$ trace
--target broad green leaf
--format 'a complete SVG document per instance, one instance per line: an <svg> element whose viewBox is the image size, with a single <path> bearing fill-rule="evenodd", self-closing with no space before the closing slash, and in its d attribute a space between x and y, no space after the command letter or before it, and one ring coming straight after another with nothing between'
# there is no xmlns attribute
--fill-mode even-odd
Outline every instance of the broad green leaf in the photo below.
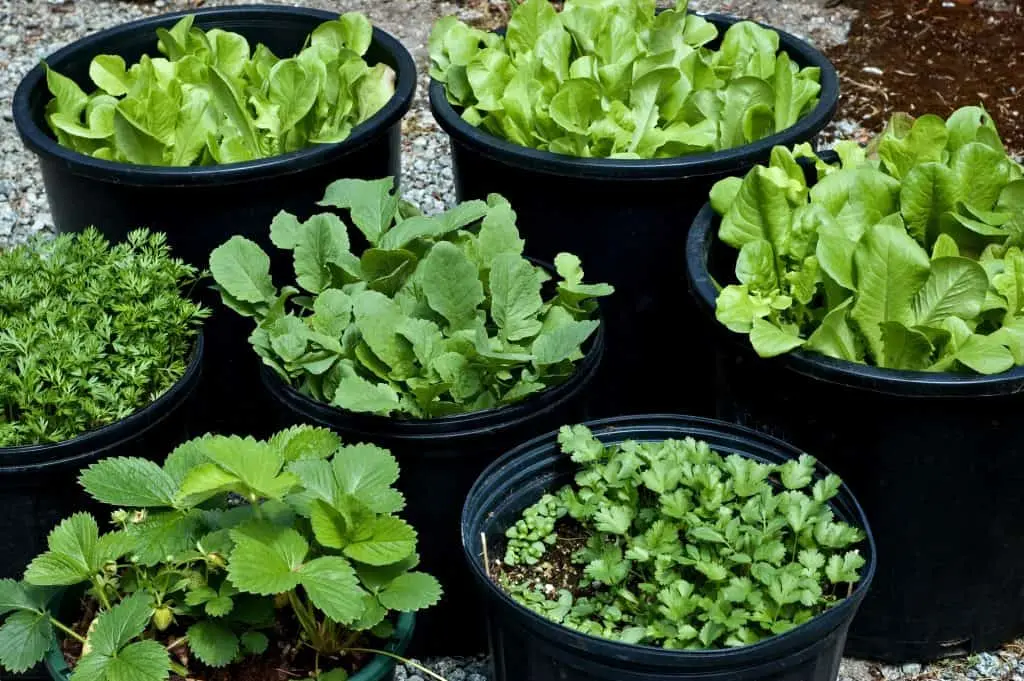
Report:
<svg viewBox="0 0 1024 681"><path fill-rule="evenodd" d="M100 655L113 656L136 637L143 633L150 621L153 611L150 595L144 592L139 592L127 597L108 611L99 615L88 637L90 648Z"/></svg>
<svg viewBox="0 0 1024 681"><path fill-rule="evenodd" d="M314 605L325 613L331 620L344 624L352 622L361 616L365 608L364 597L367 593L360 587L353 568L346 559L338 556L325 556L311 561L302 566L300 573L301 583Z"/></svg>
<svg viewBox="0 0 1024 681"><path fill-rule="evenodd" d="M848 299L840 305L830 311L822 321L821 325L809 336L804 347L827 356L850 361L859 361L861 356L856 338L849 322L849 309L853 299Z"/></svg>
<svg viewBox="0 0 1024 681"><path fill-rule="evenodd" d="M316 100L319 88L317 76L305 68L299 59L284 59L273 66L268 77L268 94L270 102L276 107L279 124L278 134L282 135L296 126L309 112Z"/></svg>
<svg viewBox="0 0 1024 681"><path fill-rule="evenodd" d="M47 540L49 550L31 561L25 572L25 581L36 586L68 586L87 580L102 567L96 561L99 536L98 526L94 518L86 513L78 513L64 520L49 533Z"/></svg>
<svg viewBox="0 0 1024 681"><path fill-rule="evenodd" d="M401 406L397 392L391 386L381 383L373 383L357 375L350 375L341 379L333 396L332 404L356 412L368 412L387 415Z"/></svg>
<svg viewBox="0 0 1024 681"><path fill-rule="evenodd" d="M953 171L941 163L935 162L922 164L910 168L905 177L900 192L901 213L906 223L908 231L922 244L931 243L938 236L940 217L946 212L952 210L959 195L957 181Z"/></svg>
<svg viewBox="0 0 1024 681"><path fill-rule="evenodd" d="M427 257L421 261L418 272L423 292L431 308L446 319L453 330L464 328L475 319L478 306L484 301L483 288L476 268L458 247L447 242L440 242L433 247Z"/></svg>
<svg viewBox="0 0 1024 681"><path fill-rule="evenodd" d="M329 185L322 200L319 205L349 210L354 223L372 245L378 244L382 234L388 230L397 211L399 198L394 192L394 178L384 178L372 181L353 179L338 180Z"/></svg>
<svg viewBox="0 0 1024 681"><path fill-rule="evenodd" d="M232 662L239 653L239 639L226 624L211 620L202 620L189 627L187 634L189 647L198 659L208 666L217 668L226 666Z"/></svg>
<svg viewBox="0 0 1024 681"><path fill-rule="evenodd" d="M257 244L241 236L235 236L213 250L210 259L210 270L217 284L233 298L250 303L266 303L272 299L276 291L270 277L270 259Z"/></svg>
<svg viewBox="0 0 1024 681"><path fill-rule="evenodd" d="M409 375L414 371L413 366L414 355L409 342L397 332L406 318L396 301L377 291L364 291L353 297L353 308L355 323L361 334L363 339L377 357L388 365L396 376L404 377Z"/></svg>
<svg viewBox="0 0 1024 681"><path fill-rule="evenodd" d="M925 369L931 364L932 346L926 335L916 330L907 328L903 324L893 321L886 321L881 324L882 353L880 366L885 368L920 371Z"/></svg>
<svg viewBox="0 0 1024 681"><path fill-rule="evenodd" d="M535 273L534 266L524 258L511 253L503 253L492 262L489 278L489 285L491 297L491 314L505 339L515 341L534 336L541 329L541 323L537 318L542 306L541 284Z"/></svg>
<svg viewBox="0 0 1024 681"><path fill-rule="evenodd" d="M581 351L581 346L598 329L599 321L569 321L552 329L546 330L536 337L532 345L532 349L535 363L540 366L555 364L572 358Z"/></svg>
<svg viewBox="0 0 1024 681"><path fill-rule="evenodd" d="M231 536L235 543L228 565L228 577L232 584L241 591L261 595L271 595L292 590L300 583L299 569L302 565L308 551L308 544L295 529L261 525L241 530L231 530Z"/></svg>
<svg viewBox="0 0 1024 681"><path fill-rule="evenodd" d="M131 86L124 59L116 55L97 55L89 65L89 76L96 85L110 95L119 96L127 94Z"/></svg>
<svg viewBox="0 0 1024 681"><path fill-rule="evenodd" d="M440 585L435 578L427 574L418 572L410 572L398 576L383 588L378 594L381 604L389 609L404 612L411 612L429 607L437 603L440 599L442 594Z"/></svg>
<svg viewBox="0 0 1024 681"><path fill-rule="evenodd" d="M342 492L350 495L376 513L393 513L401 510L404 504L403 496L392 487L399 477L399 469L398 462L388 450L371 444L359 444L342 447L335 455L332 462L336 478Z"/></svg>
<svg viewBox="0 0 1024 681"><path fill-rule="evenodd" d="M855 253L855 281L858 293L857 299L851 310L851 317L865 338L871 355L878 360L883 354L881 325L885 322L906 320L912 308L913 300L929 276L930 262L926 252L902 228L880 223L867 230Z"/></svg>
<svg viewBox="0 0 1024 681"><path fill-rule="evenodd" d="M349 239L345 226L337 216L329 213L321 213L310 218L295 232L294 263L297 283L304 289L313 293L320 293L332 284L332 271L330 266L339 264L349 251ZM279 238L286 241L287 237L282 234Z"/></svg>
<svg viewBox="0 0 1024 681"><path fill-rule="evenodd" d="M945 257L932 260L928 277L923 286L917 293L912 302L912 326L934 326L947 317L954 316L970 320L980 314L988 286L988 276L979 264L966 258L958 257Z"/></svg>
<svg viewBox="0 0 1024 681"><path fill-rule="evenodd" d="M320 460L329 458L341 445L341 439L337 434L327 428L299 425L280 431L270 438L269 444L279 451L284 461L289 462L295 462L308 459Z"/></svg>
<svg viewBox="0 0 1024 681"><path fill-rule="evenodd" d="M972 334L954 356L956 360L977 372L983 374L995 374L1005 371L1014 366L1014 357L1010 350L993 338L976 334Z"/></svg>
<svg viewBox="0 0 1024 681"><path fill-rule="evenodd" d="M17 674L27 671L41 661L54 644L56 637L48 616L42 613L27 611L19 611L7 617L0 629L0 665L7 671Z"/></svg>
<svg viewBox="0 0 1024 681"><path fill-rule="evenodd" d="M903 179L914 165L934 162L942 162L949 134L945 122L937 116L929 114L916 119L911 119L904 114L897 114L890 122L878 145L878 154L889 173L898 179Z"/></svg>
<svg viewBox="0 0 1024 681"><path fill-rule="evenodd" d="M114 655L106 655L95 651L81 657L71 677L71 681L162 681L169 676L169 654L159 642L149 640L129 644Z"/></svg>
<svg viewBox="0 0 1024 681"><path fill-rule="evenodd" d="M47 605L52 594L52 590L36 588L23 582L19 582L9 578L0 580L0 616L5 615L10 612L20 610L43 610Z"/></svg>
<svg viewBox="0 0 1024 681"><path fill-rule="evenodd" d="M415 551L417 534L414 529L403 520L392 516L379 516L362 528L360 538L344 547L344 554L350 558L369 565L386 565L403 560Z"/></svg>
<svg viewBox="0 0 1024 681"><path fill-rule="evenodd" d="M79 481L83 488L95 499L111 506L136 507L168 507L173 505L176 488L175 481L155 463L144 459L133 457L117 457L103 460L90 466L80 474Z"/></svg>
<svg viewBox="0 0 1024 681"><path fill-rule="evenodd" d="M788 200L788 194L794 182L782 169L756 166L744 179L729 210L723 217L719 231L719 238L735 248L740 248L749 241L764 239L773 244L778 244L790 225L793 209Z"/></svg>
<svg viewBox="0 0 1024 681"><path fill-rule="evenodd" d="M1011 162L1004 152L998 151L983 143L973 142L962 147L953 154L951 167L960 191L960 199L970 205L987 211L993 207L998 199L1003 188L1009 182Z"/></svg>
<svg viewBox="0 0 1024 681"><path fill-rule="evenodd" d="M782 329L771 322L764 319L759 318L754 320L750 332L750 340L756 352L762 357L772 357L780 355L802 346L805 340Z"/></svg>

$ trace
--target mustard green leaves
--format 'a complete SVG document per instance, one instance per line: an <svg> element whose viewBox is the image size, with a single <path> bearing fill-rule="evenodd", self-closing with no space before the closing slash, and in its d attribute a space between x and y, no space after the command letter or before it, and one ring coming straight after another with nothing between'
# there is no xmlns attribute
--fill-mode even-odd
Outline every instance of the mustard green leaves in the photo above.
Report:
<svg viewBox="0 0 1024 681"><path fill-rule="evenodd" d="M185 16L169 30L157 29L159 57L144 56L130 67L118 55L99 55L90 63L89 76L97 88L88 95L74 81L46 67L46 80L53 98L46 107L47 121L61 145L101 159L145 165L182 166L240 162L287 153L317 144L336 143L348 137L353 128L380 110L393 97L395 74L386 64L368 65L363 58L372 40L372 26L362 14L350 13L316 27L303 50L293 57L279 58L261 43L252 48L244 36L219 29L205 31L193 25L194 16Z"/></svg>
<svg viewBox="0 0 1024 681"><path fill-rule="evenodd" d="M580 157L661 158L733 148L788 129L818 104L820 70L797 65L786 52L779 52L779 34L750 22L738 22L725 32L717 49L708 46L719 38L717 27L687 10L686 0L679 0L674 8L656 14L654 0L568 0L560 13L546 0L527 0L514 6L505 36L472 28L450 16L436 23L429 41L432 77L444 84L448 101L461 109L462 119L514 144Z"/></svg>
<svg viewBox="0 0 1024 681"><path fill-rule="evenodd" d="M598 328L596 298L612 294L611 285L585 283L579 258L561 253L555 263L557 278L525 258L512 207L500 195L464 203L436 216L425 216L394 194L392 178L374 181L340 180L328 187L322 205L347 212L352 227L332 212L314 215L304 222L282 211L269 227L273 244L292 253L297 286L275 287L270 276L270 258L255 243L236 236L212 252L210 267L226 305L258 322L249 340L265 364L312 398L352 411L430 418L511 404L566 380L584 354L582 349ZM352 238L369 244L358 254L351 250Z"/></svg>
<svg viewBox="0 0 1024 681"><path fill-rule="evenodd" d="M171 256L164 235L141 230L131 233L124 243L111 246L97 231L90 229L79 235L65 234L0 253L0 447L64 441L121 419L153 402L181 378L189 362L200 324L208 312L189 300L184 289L194 283L198 271Z"/></svg>
<svg viewBox="0 0 1024 681"><path fill-rule="evenodd" d="M634 643L677 649L730 647L751 644L805 622L841 601L858 580L865 561L855 545L864 539L863 531L836 518L828 503L838 492L842 483L835 475L815 476L815 460L805 455L780 465L770 465L734 454L723 456L696 439L604 444L584 426L563 426L558 443L579 467L573 484L543 496L509 530L503 563L518 568L498 580L518 602L561 624L584 633ZM542 586L553 578L549 570L543 580L519 579L518 575L531 575L530 567L551 560L555 543L576 545L571 560L578 574L565 589L547 590Z"/></svg>
<svg viewBox="0 0 1024 681"><path fill-rule="evenodd" d="M712 193L712 206L722 216L719 237L737 250L736 283L725 286L717 299L717 319L735 332L748 333L755 350L764 358L803 348L833 357L891 369L998 373L1024 363L1024 278L1024 169L1007 155L991 119L981 108L963 107L945 121L931 114L915 119L898 114L867 151L849 143L838 146L840 164L827 164L815 159L818 180L809 186L795 157L814 157L808 149L774 149L769 166L757 166L744 178L719 181Z"/></svg>

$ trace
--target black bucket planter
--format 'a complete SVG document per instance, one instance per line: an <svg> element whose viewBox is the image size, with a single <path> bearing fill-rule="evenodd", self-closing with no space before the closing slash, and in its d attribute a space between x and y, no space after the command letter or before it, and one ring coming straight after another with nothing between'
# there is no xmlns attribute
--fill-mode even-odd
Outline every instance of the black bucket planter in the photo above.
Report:
<svg viewBox="0 0 1024 681"><path fill-rule="evenodd" d="M492 550L504 541L504 531L516 521L523 510L546 493L572 481L576 468L569 458L560 452L555 432L521 445L498 460L483 473L470 492L462 516L463 551L478 588L485 594L492 660L496 681L785 681L833 681L837 677L847 629L870 584L875 570L875 549L864 513L845 485L830 504L838 517L865 530L868 538L865 553L868 564L851 596L830 610L784 634L745 647L704 651L673 651L649 646L631 645L581 634L551 621L518 604L488 577L483 566L483 534ZM727 423L692 417L653 415L604 419L587 424L597 438L606 443L634 440L656 441L689 437L701 438L720 453L734 453L768 463L780 463L800 455L802 451L769 436ZM819 476L829 472L819 465Z"/></svg>
<svg viewBox="0 0 1024 681"><path fill-rule="evenodd" d="M518 216L518 224L530 255L550 262L560 250L580 255L588 280L612 283L618 291L605 307L610 358L602 372L600 410L605 415L647 411L710 412L711 372L685 359L707 353L707 346L693 330L699 318L684 292L683 268L686 232L716 180L743 173L755 164L768 160L772 146L811 142L830 121L838 104L839 87L836 71L824 55L800 39L779 30L781 48L799 65L820 67L822 89L818 106L791 128L755 143L724 151L667 159L643 160L586 159L536 150L510 143L468 124L447 100L443 84L432 80L429 93L433 116L451 139L456 195L459 200L480 199L495 191L509 199ZM722 32L739 19L717 15L705 16Z"/></svg>
<svg viewBox="0 0 1024 681"><path fill-rule="evenodd" d="M690 234L687 253L691 290L706 314L705 329L716 327L717 416L781 437L818 456L850 485L863 505L874 530L880 557L878 576L850 632L847 654L895 662L929 660L992 649L1024 632L1024 495L1024 432L1019 424L1024 401L1024 367L993 376L885 370L800 351L767 360L756 356L746 336L731 333L713 319L717 280L724 285L734 280L735 251L717 239L719 219L708 205L699 215Z"/></svg>
<svg viewBox="0 0 1024 681"><path fill-rule="evenodd" d="M234 234L245 235L271 253L268 226L281 209L307 218L329 183L343 177L371 179L400 175L400 121L411 105L416 79L414 60L397 39L376 27L366 58L369 64L386 63L396 71L396 93L386 106L339 144L321 145L279 156L248 162L199 167L173 168L116 163L93 158L58 145L45 120L45 105L50 98L42 65L33 68L18 87L13 102L14 121L25 145L38 156L51 211L58 232L77 232L91 225L115 243L138 226L166 233L174 255L200 268L207 268L210 252ZM94 55L116 53L132 64L144 54L156 55L156 28L169 28L185 14L195 14L195 25L204 29L218 28L243 34L253 46L260 41L280 56L297 53L317 24L338 17L338 13L297 7L257 5L201 9L170 14L124 24L82 39L45 58L50 67L82 85L89 85L88 68ZM259 425L260 395L255 366L246 347L244 332L231 315L217 315L211 322L209 355L210 411L221 415L210 424L216 429L246 432ZM217 297L204 292L202 300L212 306Z"/></svg>
<svg viewBox="0 0 1024 681"><path fill-rule="evenodd" d="M77 479L81 470L101 459L118 456L140 457L152 460L167 454L178 444L198 434L194 426L198 407L195 398L203 372L204 354L204 337L200 335L185 373L175 384L155 401L124 419L59 443L0 448L0 499L3 505L3 523L0 527L0 577L20 580L30 560L47 549L46 538L52 528L65 518L79 511L96 512L101 526L109 519L106 509L92 500L79 486ZM41 670L29 671L25 679L50 678Z"/></svg>
<svg viewBox="0 0 1024 681"><path fill-rule="evenodd" d="M418 533L422 569L438 577L445 591L439 604L417 613L418 627L410 654L418 656L477 654L485 648L485 633L474 620L482 605L460 556L459 519L463 502L478 475L501 454L517 443L587 416L588 392L604 354L604 324L600 326L572 378L517 404L460 415L425 420L399 419L354 413L314 401L288 385L271 369L263 369L263 383L277 404L278 425L282 427L298 423L308 423L328 428L338 433L346 444L368 442L389 449L399 462L401 472L397 485L408 501L400 515L415 527Z"/></svg>

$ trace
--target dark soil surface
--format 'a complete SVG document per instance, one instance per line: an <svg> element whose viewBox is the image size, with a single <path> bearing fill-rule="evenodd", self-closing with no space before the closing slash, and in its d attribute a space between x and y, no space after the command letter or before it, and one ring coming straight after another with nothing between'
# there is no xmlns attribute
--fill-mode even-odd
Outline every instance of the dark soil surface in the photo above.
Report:
<svg viewBox="0 0 1024 681"><path fill-rule="evenodd" d="M527 585L532 584L541 586L549 598L555 599L559 590L567 590L575 596L581 595L585 590L580 586L583 576L583 566L573 562L572 556L586 545L586 536L582 527L574 521L562 520L556 524L555 533L557 538L555 543L547 549L542 560L533 565L508 566L504 562L505 547L500 545L498 555L491 555L490 574L497 585L502 588L507 584Z"/></svg>
<svg viewBox="0 0 1024 681"><path fill-rule="evenodd" d="M991 113L1010 152L1024 155L1024 1L1016 0L1001 12L984 9L982 4L934 0L878 0L862 4L860 15L854 20L847 43L826 50L840 72L842 97L837 117L857 122L868 130L880 131L891 114L900 110L911 114L934 113L944 117L963 105L982 105Z"/></svg>

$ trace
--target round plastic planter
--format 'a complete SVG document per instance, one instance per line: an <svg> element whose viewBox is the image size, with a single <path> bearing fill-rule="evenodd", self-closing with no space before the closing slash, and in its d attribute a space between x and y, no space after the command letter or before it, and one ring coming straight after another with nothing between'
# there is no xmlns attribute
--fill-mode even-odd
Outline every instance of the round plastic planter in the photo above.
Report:
<svg viewBox="0 0 1024 681"><path fill-rule="evenodd" d="M0 496L3 500L4 520L0 530L0 577L20 579L25 567L31 559L46 549L46 536L60 520L78 511L91 510L94 504L76 482L79 471L99 459L116 456L131 456L149 459L167 454L173 446L193 435L192 424L195 406L192 399L202 375L204 340L200 334L185 374L175 384L155 401L122 420L59 443L0 448Z"/></svg>
<svg viewBox="0 0 1024 681"><path fill-rule="evenodd" d="M717 240L718 216L706 205L691 230L687 252L691 290L715 330L718 416L776 435L817 455L849 484L863 504L876 535L880 560L878 577L852 627L846 652L854 656L894 661L923 661L991 649L1024 631L1024 533L1020 532L1024 509L1024 433L1019 424L1024 401L1024 367L994 376L983 376L886 370L799 351L771 359L758 358L745 335L732 334L712 318L717 284L734 282L735 251Z"/></svg>
<svg viewBox="0 0 1024 681"><path fill-rule="evenodd" d="M401 613L397 619L394 632L388 642L381 649L396 655L404 656L412 638L415 628L415 615L411 613ZM393 681L396 663L394 659L381 655L375 655L370 662L355 674L349 677L349 681ZM69 681L72 673L65 659L62 651L58 648L51 648L44 661L45 667L52 681Z"/></svg>
<svg viewBox="0 0 1024 681"><path fill-rule="evenodd" d="M13 111L15 124L26 146L38 156L54 223L59 232L76 232L93 225L114 242L122 239L128 232L141 226L166 233L175 256L206 269L211 251L236 233L254 240L273 256L275 269L286 269L291 262L269 243L269 223L283 209L305 218L314 210L329 182L345 177L372 179L400 175L400 121L411 105L416 79L414 61L398 40L376 27L366 58L369 63L386 63L396 71L396 93L386 106L339 144L320 145L284 155L249 162L198 167L159 167L109 162L80 154L58 145L45 120L45 107L50 98L41 64L28 73L15 92ZM296 7L259 5L199 9L135 21L84 38L47 57L49 66L84 86L89 85L88 68L94 55L116 53L132 64L144 54L156 55L156 28L169 28L186 13L195 15L195 26L208 30L214 28L239 32L254 46L261 41L279 56L297 53L317 24L338 17L338 13ZM210 321L207 384L203 390L210 429L251 434L265 421L257 368L238 317L231 313L215 315ZM196 292L208 306L219 306L217 295L204 286Z"/></svg>
<svg viewBox="0 0 1024 681"><path fill-rule="evenodd" d="M400 515L417 529L422 570L437 576L445 590L440 603L419 613L420 627L412 652L417 656L479 653L485 646L485 632L471 624L482 605L460 556L459 518L464 499L480 472L512 444L586 417L588 406L588 391L604 353L603 323L571 378L520 403L472 413L427 420L400 419L348 412L310 399L288 385L274 371L263 369L263 382L277 404L281 425L311 423L335 430L347 444L370 442L389 449L397 457L401 472L397 485L408 501Z"/></svg>
<svg viewBox="0 0 1024 681"><path fill-rule="evenodd" d="M721 681L833 681L837 676L847 629L870 584L875 570L875 550L868 523L856 500L845 486L830 504L838 517L865 530L868 538L863 551L868 562L852 595L831 609L791 631L742 648L702 651L672 651L649 646L631 645L585 635L563 627L518 604L488 577L482 563L484 535L492 553L504 542L504 531L517 520L521 511L545 494L571 481L576 467L559 449L555 432L522 445L500 458L483 473L469 493L461 520L464 554L479 589L485 594L492 660L496 681ZM738 426L696 417L653 415L604 419L587 424L603 443L633 440L655 441L693 437L707 441L713 449L723 453L734 453L768 463L780 463L800 455L799 450L771 437ZM819 465L819 476L829 472Z"/></svg>
<svg viewBox="0 0 1024 681"><path fill-rule="evenodd" d="M467 123L447 100L443 84L432 80L429 94L434 117L451 138L456 194L459 200L484 198L492 191L504 195L514 207L529 254L550 262L560 250L580 255L589 281L611 282L618 290L605 307L610 359L602 370L600 411L607 415L645 411L710 412L710 371L688 359L708 352L703 339L691 330L698 318L686 296L679 293L685 285L682 273L686 230L718 178L746 172L752 165L768 160L772 146L812 141L831 119L838 103L838 80L834 67L820 52L794 36L779 31L781 46L798 65L820 67L822 88L819 105L793 127L758 142L729 150L675 158L647 160L585 159L527 148L505 141ZM722 31L739 20L714 14L705 16Z"/></svg>

